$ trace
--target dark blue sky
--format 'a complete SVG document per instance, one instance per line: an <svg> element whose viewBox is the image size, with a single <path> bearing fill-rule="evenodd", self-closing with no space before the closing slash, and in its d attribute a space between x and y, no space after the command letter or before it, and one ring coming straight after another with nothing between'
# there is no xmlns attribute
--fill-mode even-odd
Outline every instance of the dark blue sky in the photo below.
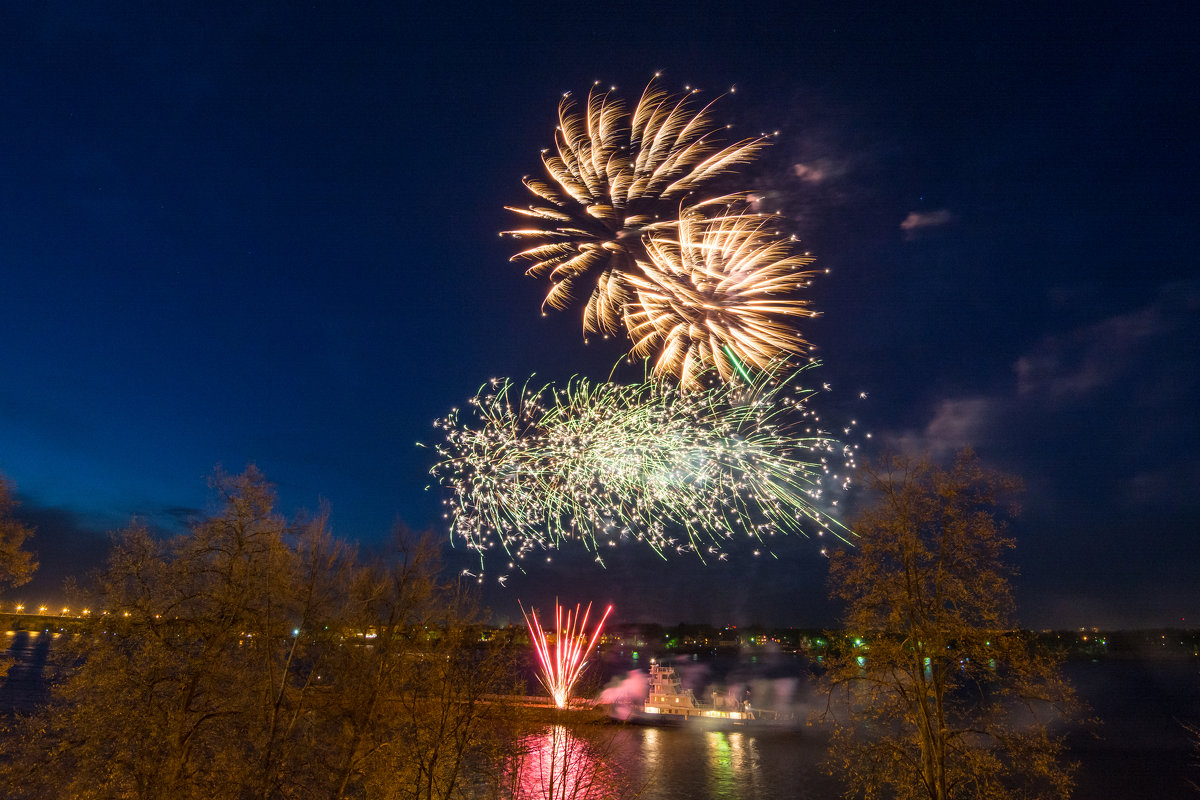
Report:
<svg viewBox="0 0 1200 800"><path fill-rule="evenodd" d="M1186 7L969 5L949 13L919 4L884 13L867 4L779 4L750 11L732 4L407 4L285 3L99 6L95 3L6 3L0 24L0 470L16 483L46 565L33 594L99 553L99 537L138 514L170 530L207 503L205 480L218 462L234 472L253 461L278 485L285 511L331 501L337 532L372 546L398 518L418 527L438 523L439 495L425 491L433 422L492 376L605 376L620 350L582 343L578 310L540 317L544 286L510 264L505 205L527 201L519 178L539 169L538 152L551 144L557 98L601 79L635 95L656 69L670 88L739 89L717 109L739 134L779 129L775 145L747 174L757 191L784 211L828 275L810 294L824 316L806 326L835 388L870 394L854 411L879 446L946 452L971 442L988 462L1023 476L1029 489L1017 532L1021 620L1030 625L1145 625L1200 621L1200 428L1197 121L1200 33ZM812 543L796 539L770 564L746 557L715 569L623 552L607 572L572 558L517 578L487 598L501 617L515 613L517 599L617 600L622 619L828 624L823 562Z"/></svg>

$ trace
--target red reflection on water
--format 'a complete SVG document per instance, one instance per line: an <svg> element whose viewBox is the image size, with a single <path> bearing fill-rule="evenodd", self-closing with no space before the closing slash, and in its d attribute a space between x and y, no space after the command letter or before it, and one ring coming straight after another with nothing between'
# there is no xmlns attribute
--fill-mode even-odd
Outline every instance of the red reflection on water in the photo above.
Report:
<svg viewBox="0 0 1200 800"><path fill-rule="evenodd" d="M562 725L554 725L542 732L520 740L520 752L509 764L513 800L606 800L623 796L623 782L615 766L612 741L591 740L578 736Z"/></svg>

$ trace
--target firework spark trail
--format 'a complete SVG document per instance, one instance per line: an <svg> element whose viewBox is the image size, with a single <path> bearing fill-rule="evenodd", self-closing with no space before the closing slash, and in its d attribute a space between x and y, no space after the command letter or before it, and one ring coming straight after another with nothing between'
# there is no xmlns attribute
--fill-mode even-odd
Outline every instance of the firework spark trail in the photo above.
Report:
<svg viewBox="0 0 1200 800"><path fill-rule="evenodd" d="M726 557L726 548L737 538L764 540L782 533L849 535L823 508L836 505L826 492L847 489L856 447L836 442L807 403L812 392L767 373L750 387L724 384L687 394L650 381L632 386L575 378L564 387L531 388L496 379L481 389L464 420L457 411L434 424L445 431L446 441L436 447L441 459L430 472L452 491L445 501L452 536L484 556L507 554L510 570L535 550L553 551L569 543L581 544L603 565L602 549L626 540L647 543L657 554L694 553L704 560Z"/></svg>
<svg viewBox="0 0 1200 800"><path fill-rule="evenodd" d="M632 110L615 93L593 86L582 111L569 93L560 101L554 150L544 150L542 160L551 182L528 177L523 180L537 201L528 207L506 207L529 220L532 227L502 233L539 243L513 256L513 260L532 262L526 272L534 277L549 276L552 286L543 304L558 309L568 307L581 283L594 278L584 315L584 332L617 333L626 304L632 298L628 278L646 259L643 237L649 231L672 227L683 209L720 208L742 197L742 193L702 197L699 193L737 165L751 161L766 143L766 137L748 138L723 147L713 141L720 128L711 121L711 103L696 110L695 89L681 96L672 96L651 81Z"/></svg>
<svg viewBox="0 0 1200 800"><path fill-rule="evenodd" d="M604 624L612 610L612 605L608 606L589 639L587 637L588 620L591 610L591 603L581 614L579 603L572 613L555 601L555 640L552 652L546 633L537 617L536 609L531 609L528 615L522 609L541 668L539 679L550 694L558 708L565 708L569 701L572 689L578 680L586 663L585 658L594 648L600 636Z"/></svg>

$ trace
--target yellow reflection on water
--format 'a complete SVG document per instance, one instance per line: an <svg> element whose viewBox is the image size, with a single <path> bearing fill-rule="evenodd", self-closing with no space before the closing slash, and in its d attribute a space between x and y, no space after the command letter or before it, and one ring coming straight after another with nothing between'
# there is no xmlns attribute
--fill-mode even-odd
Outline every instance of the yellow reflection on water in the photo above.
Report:
<svg viewBox="0 0 1200 800"><path fill-rule="evenodd" d="M706 734L706 763L709 780L710 797L735 799L746 796L748 790L757 783L758 754L756 740L740 732L711 731Z"/></svg>
<svg viewBox="0 0 1200 800"><path fill-rule="evenodd" d="M650 773L659 774L662 770L663 765L662 744L662 732L655 728L645 728L642 735L642 747L643 759Z"/></svg>

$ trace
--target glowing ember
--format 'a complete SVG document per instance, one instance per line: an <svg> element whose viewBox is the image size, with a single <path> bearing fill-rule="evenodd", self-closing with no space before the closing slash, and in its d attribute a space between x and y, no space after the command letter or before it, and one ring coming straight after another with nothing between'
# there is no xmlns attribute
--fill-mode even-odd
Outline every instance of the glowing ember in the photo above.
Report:
<svg viewBox="0 0 1200 800"><path fill-rule="evenodd" d="M550 694L558 708L566 708L573 687L583 671L586 656L595 646L600 636L604 623L613 609L609 605L589 638L587 632L591 603L581 612L578 603L573 613L556 602L553 650L548 641L548 636L537 617L535 608L527 616L522 608L541 667L539 679Z"/></svg>

